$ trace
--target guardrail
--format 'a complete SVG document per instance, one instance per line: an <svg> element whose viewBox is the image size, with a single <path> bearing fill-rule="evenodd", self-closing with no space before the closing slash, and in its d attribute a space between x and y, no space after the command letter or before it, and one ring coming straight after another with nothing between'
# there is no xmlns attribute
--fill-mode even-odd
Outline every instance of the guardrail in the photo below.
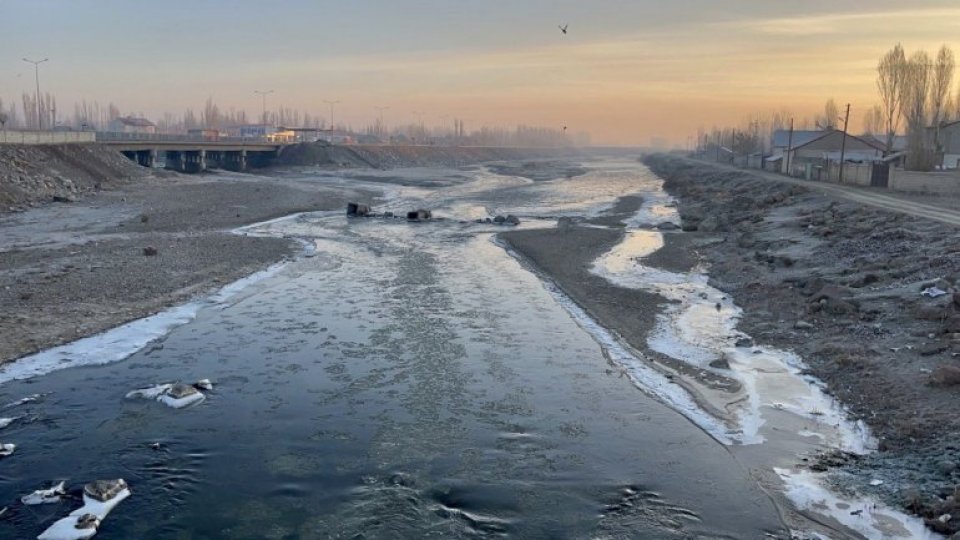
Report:
<svg viewBox="0 0 960 540"><path fill-rule="evenodd" d="M112 132L99 132L95 132L96 142L170 142L175 143L179 142L198 143L251 143L278 144L264 137L211 136L172 134L142 133Z"/></svg>
<svg viewBox="0 0 960 540"><path fill-rule="evenodd" d="M57 144L91 143L96 142L97 138L95 133L90 131L50 131L0 130L0 144L42 145Z"/></svg>

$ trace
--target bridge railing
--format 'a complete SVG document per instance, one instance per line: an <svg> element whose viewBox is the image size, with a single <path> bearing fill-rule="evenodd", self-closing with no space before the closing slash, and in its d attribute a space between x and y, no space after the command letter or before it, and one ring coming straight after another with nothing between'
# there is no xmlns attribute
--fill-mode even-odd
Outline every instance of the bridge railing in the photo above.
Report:
<svg viewBox="0 0 960 540"><path fill-rule="evenodd" d="M53 144L91 143L96 141L96 133L88 131L47 131L25 130L0 130L0 144L40 145Z"/></svg>
<svg viewBox="0 0 960 540"><path fill-rule="evenodd" d="M96 142L185 142L208 143L212 142L227 143L267 143L271 141L264 137L211 136L174 134L144 133L114 132L107 132L97 131L96 136Z"/></svg>

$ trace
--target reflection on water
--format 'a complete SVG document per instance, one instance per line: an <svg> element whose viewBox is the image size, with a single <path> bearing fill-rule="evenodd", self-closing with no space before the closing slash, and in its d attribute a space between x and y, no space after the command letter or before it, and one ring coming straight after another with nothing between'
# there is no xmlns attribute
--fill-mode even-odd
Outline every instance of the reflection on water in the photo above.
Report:
<svg viewBox="0 0 960 540"><path fill-rule="evenodd" d="M6 504L56 478L75 487L91 479L125 477L134 492L104 523L100 538L535 537L758 537L781 526L773 504L726 450L676 412L636 390L536 278L489 240L492 227L452 222L415 225L399 220L348 220L339 213L321 213L273 222L260 230L309 238L317 252L247 289L217 309L201 309L195 320L122 362L64 370L27 381L12 381L0 387L0 403L43 392L45 399L19 406L30 422L15 423L0 433L20 445L16 456L0 462L0 498ZM469 194L485 208L511 210L539 199L573 200L582 195L604 208L645 174L639 165L625 165L590 189L589 176L572 183L497 183ZM128 391L160 382L212 378L215 387L202 404L177 411L150 401L123 399ZM0 522L0 537L30 537L72 508L64 503L35 509L14 506L8 520ZM429 191L431 200L455 209L467 190L462 182Z"/></svg>

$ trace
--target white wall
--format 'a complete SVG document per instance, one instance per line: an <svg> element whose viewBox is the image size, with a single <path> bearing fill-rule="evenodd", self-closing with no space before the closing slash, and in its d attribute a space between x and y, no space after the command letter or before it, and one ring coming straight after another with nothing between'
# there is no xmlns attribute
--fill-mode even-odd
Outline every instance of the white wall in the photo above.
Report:
<svg viewBox="0 0 960 540"><path fill-rule="evenodd" d="M66 131L62 132L56 131L6 131L0 130L0 144L16 144L33 145L56 144L79 143L91 143L96 141L96 136L95 132L87 131Z"/></svg>

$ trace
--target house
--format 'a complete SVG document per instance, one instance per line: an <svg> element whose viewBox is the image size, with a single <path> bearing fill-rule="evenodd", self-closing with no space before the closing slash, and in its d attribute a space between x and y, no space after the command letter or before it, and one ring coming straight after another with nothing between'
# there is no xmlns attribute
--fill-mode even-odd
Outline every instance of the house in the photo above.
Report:
<svg viewBox="0 0 960 540"><path fill-rule="evenodd" d="M839 130L828 130L816 132L794 132L794 139L789 147L777 145L783 141L775 135L774 140L775 154L780 150L785 159L781 161L781 172L796 176L811 178L818 177L820 171L833 162L839 162L842 158L844 162L875 162L883 159L885 147L878 142L847 134Z"/></svg>
<svg viewBox="0 0 960 540"><path fill-rule="evenodd" d="M956 169L960 168L960 120L941 125L939 141L940 143L940 163L942 168L947 169Z"/></svg>
<svg viewBox="0 0 960 540"><path fill-rule="evenodd" d="M152 122L144 118L129 117L118 117L110 123L110 130L114 132L148 134L156 133L156 125Z"/></svg>

